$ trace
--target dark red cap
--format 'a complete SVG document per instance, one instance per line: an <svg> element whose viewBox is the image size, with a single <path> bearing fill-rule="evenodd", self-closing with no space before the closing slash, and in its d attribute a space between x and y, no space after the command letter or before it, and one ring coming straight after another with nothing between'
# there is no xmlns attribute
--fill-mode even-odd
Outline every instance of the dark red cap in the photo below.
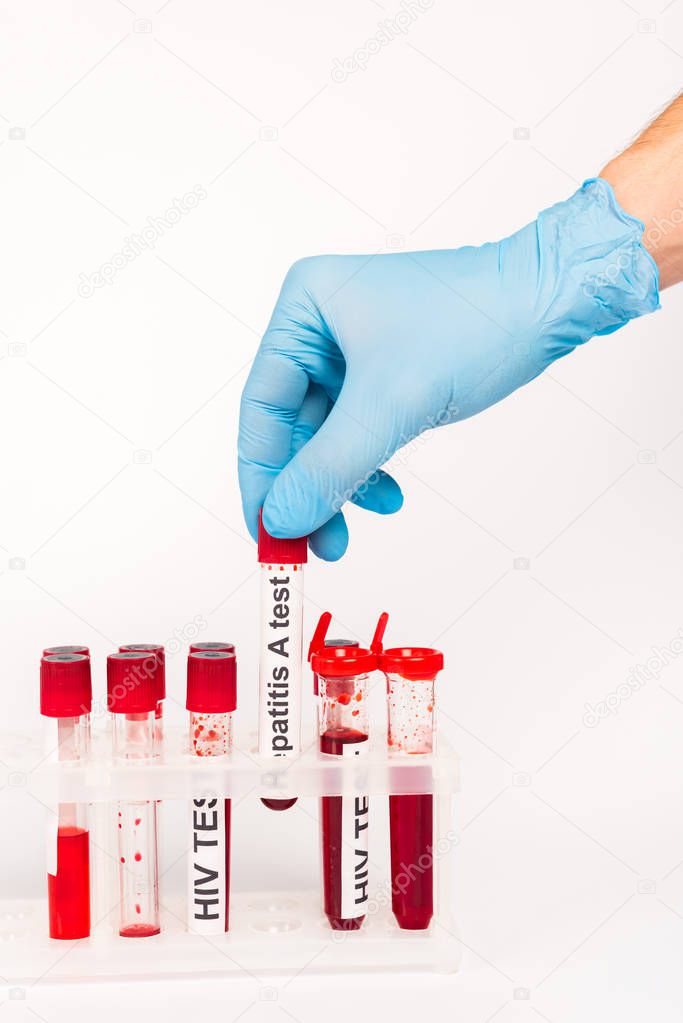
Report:
<svg viewBox="0 0 683 1023"><path fill-rule="evenodd" d="M88 657L90 656L90 651L87 646L75 645L61 645L45 648L43 651L43 657L52 655L69 654L76 654Z"/></svg>
<svg viewBox="0 0 683 1023"><path fill-rule="evenodd" d="M230 713L236 709L236 659L234 654L224 651L209 650L189 653L187 668L187 692L186 707L189 711L203 713Z"/></svg>
<svg viewBox="0 0 683 1023"><path fill-rule="evenodd" d="M90 712L92 703L91 668L89 657L82 654L73 654L67 653L42 656L40 672L40 706L41 714L52 718L69 717L79 717Z"/></svg>
<svg viewBox="0 0 683 1023"><path fill-rule="evenodd" d="M155 710L159 699L159 683L158 676L163 664L156 651L138 652L127 650L109 655L107 659L107 694L109 710L113 713L143 713Z"/></svg>
<svg viewBox="0 0 683 1023"><path fill-rule="evenodd" d="M163 645L159 644L147 644L141 643L123 645L118 648L120 652L154 653L158 657L160 664L159 670L157 676L158 692L157 701L165 699L166 695L165 664L165 650Z"/></svg>
<svg viewBox="0 0 683 1023"><path fill-rule="evenodd" d="M379 655L379 669L386 673L397 674L410 681L415 681L433 678L437 673L443 669L444 661L443 653L435 649L419 647L402 647L398 648L390 648Z"/></svg>
<svg viewBox="0 0 683 1023"><path fill-rule="evenodd" d="M192 643L189 648L189 653L192 653L208 651L213 651L231 653L236 655L236 649L234 644L227 642L201 642L197 643Z"/></svg>
<svg viewBox="0 0 683 1023"><path fill-rule="evenodd" d="M258 561L263 564L278 564L287 565L303 564L307 563L308 544L307 537L288 539L273 538L265 529L262 523L262 513L260 509L258 527Z"/></svg>

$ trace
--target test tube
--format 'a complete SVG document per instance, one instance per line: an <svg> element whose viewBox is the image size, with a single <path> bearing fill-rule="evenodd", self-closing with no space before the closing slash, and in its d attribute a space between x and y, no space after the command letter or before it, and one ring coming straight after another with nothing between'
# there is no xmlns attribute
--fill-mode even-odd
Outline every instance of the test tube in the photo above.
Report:
<svg viewBox="0 0 683 1023"><path fill-rule="evenodd" d="M65 654L78 654L90 657L90 651L87 646L77 645L62 645L56 646L48 647L43 650L43 657L47 656Z"/></svg>
<svg viewBox="0 0 683 1023"><path fill-rule="evenodd" d="M231 653L236 655L236 649L234 644L229 642L215 642L200 642L190 644L189 653L212 651Z"/></svg>
<svg viewBox="0 0 683 1023"><path fill-rule="evenodd" d="M318 715L319 749L321 754L338 757L363 756L369 745L368 685L369 673L377 668L377 653L388 616L382 614L370 650L354 645L328 647L325 638L331 615L325 611L320 619L312 640L309 657L312 669L318 678ZM369 801L367 795L355 793L352 797L324 795L321 799L321 826L323 893L323 910L333 930L357 930L362 926L368 901L369 870L368 849Z"/></svg>
<svg viewBox="0 0 683 1023"><path fill-rule="evenodd" d="M208 797L193 799L190 824L190 847L188 861L188 930L204 935L217 934L229 930L231 807L230 798ZM189 729L189 746L191 754L200 757L218 757L230 755L232 745L232 715L236 708L236 658L232 652L212 650L193 651L188 655L186 708L190 712Z"/></svg>
<svg viewBox="0 0 683 1023"><path fill-rule="evenodd" d="M118 802L117 807L117 822L120 897L119 934L123 937L145 937L158 934L160 929L158 878L158 838L157 803L153 800ZM156 722L156 711L159 694L158 674L161 662L155 652L118 651L107 658L108 705L113 718L113 753L115 760L124 761L151 762L160 752Z"/></svg>
<svg viewBox="0 0 683 1023"><path fill-rule="evenodd" d="M258 559L260 567L259 720L259 754L264 757L296 757L300 752L303 604L303 566L307 561L307 538L281 539L271 537L264 528L259 512ZM285 810L296 803L296 797L288 799L262 798L264 805L274 810Z"/></svg>
<svg viewBox="0 0 683 1023"><path fill-rule="evenodd" d="M90 844L87 804L58 803L57 815L48 817L48 908L50 937L58 939L79 939L90 935ZM86 758L90 748L90 715L92 700L90 660L84 654L46 654L41 658L40 679L40 713L51 720L50 741L52 749L56 746L58 760L73 762Z"/></svg>
<svg viewBox="0 0 683 1023"><path fill-rule="evenodd" d="M397 794L389 796L392 893L392 910L401 929L420 930L428 928L433 914L434 863L433 846L433 795L426 794ZM390 756L422 755L432 753L434 746L434 718L435 678L443 666L443 653L430 648L406 647L389 649L379 655L379 668L386 675L388 706L388 748Z"/></svg>
<svg viewBox="0 0 683 1023"><path fill-rule="evenodd" d="M163 742L163 701L166 696L165 661L165 650L163 645L159 644L127 644L119 647L119 652L150 653L155 653L159 661L159 669L156 677L158 690L155 711L157 742Z"/></svg>

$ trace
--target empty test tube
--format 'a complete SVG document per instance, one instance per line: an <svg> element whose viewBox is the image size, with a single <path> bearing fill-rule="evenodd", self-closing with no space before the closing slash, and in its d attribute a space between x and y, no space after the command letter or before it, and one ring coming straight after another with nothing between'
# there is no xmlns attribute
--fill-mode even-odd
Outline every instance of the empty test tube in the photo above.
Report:
<svg viewBox="0 0 683 1023"><path fill-rule="evenodd" d="M120 904L119 933L122 937L147 937L160 932L157 803L153 800L118 802L116 812ZM107 658L108 706L113 718L113 753L115 760L126 762L151 762L160 752L156 714L159 697L159 680L160 660L155 652L120 651Z"/></svg>
<svg viewBox="0 0 683 1023"><path fill-rule="evenodd" d="M60 939L81 939L90 935L90 841L87 804L59 803L56 817L51 815L48 821L48 904L50 937ZM41 660L40 683L41 714L50 719L50 754L55 753L60 762L73 762L87 758L90 746L90 715L92 700L90 659L82 653L45 654Z"/></svg>

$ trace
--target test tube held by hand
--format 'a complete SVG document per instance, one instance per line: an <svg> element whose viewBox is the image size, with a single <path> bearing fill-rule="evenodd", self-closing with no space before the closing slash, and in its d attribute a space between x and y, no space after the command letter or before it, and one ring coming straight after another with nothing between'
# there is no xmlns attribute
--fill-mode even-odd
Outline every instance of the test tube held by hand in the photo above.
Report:
<svg viewBox="0 0 683 1023"><path fill-rule="evenodd" d="M264 528L259 513L258 556L260 567L259 719L259 752L262 757L284 758L297 756L300 751L301 689L302 683L303 579L303 567L307 560L307 538L281 539L271 537ZM287 799L263 798L262 802L272 810L285 810L297 802L295 797Z"/></svg>
<svg viewBox="0 0 683 1023"><path fill-rule="evenodd" d="M51 815L48 820L48 905L50 937L60 939L81 939L90 935L90 841L87 804L59 803L56 816ZM56 752L57 760L71 763L86 758L90 747L90 715L92 700L90 659L87 655L76 653L45 654L41 660L40 683L41 714L51 720L50 753Z"/></svg>
<svg viewBox="0 0 683 1023"><path fill-rule="evenodd" d="M120 903L119 934L123 937L147 937L160 933L157 802L152 800L118 802L116 809L116 825L118 840L118 859ZM156 715L159 698L159 658L155 652L120 651L107 658L108 706L113 718L113 756L118 761L151 762L160 752Z"/></svg>
<svg viewBox="0 0 683 1023"><path fill-rule="evenodd" d="M377 668L377 654L387 619L386 613L381 616L370 650L354 645L328 647L325 638L331 615L325 611L320 619L312 640L308 657L317 680L319 747L322 754L338 757L361 756L367 752L369 743L368 686L369 674ZM323 882L323 910L334 930L358 930L363 923L368 902L369 872L368 844L369 802L367 795L355 792L352 796L323 796L320 803Z"/></svg>
<svg viewBox="0 0 683 1023"><path fill-rule="evenodd" d="M229 930L231 799L213 796L194 798L191 809L190 844L188 855L188 930L203 935L217 934ZM234 653L211 649L189 653L187 668L187 693L186 708L190 712L189 731L189 749L194 756L215 758L229 755L232 747L232 714L236 708L236 659Z"/></svg>
<svg viewBox="0 0 683 1023"><path fill-rule="evenodd" d="M433 915L434 865L433 840L433 797L431 793L393 795L389 796L392 893L392 910L401 929L419 930L428 928ZM430 648L406 648L390 648L379 656L379 668L386 675L388 708L388 750L390 756L422 755L432 753L434 746L434 690L436 676L443 667L443 653Z"/></svg>

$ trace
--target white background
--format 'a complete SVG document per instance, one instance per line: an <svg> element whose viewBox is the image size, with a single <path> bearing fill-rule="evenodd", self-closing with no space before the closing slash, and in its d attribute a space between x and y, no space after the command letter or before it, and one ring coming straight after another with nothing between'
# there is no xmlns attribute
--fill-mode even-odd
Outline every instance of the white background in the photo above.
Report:
<svg viewBox="0 0 683 1023"><path fill-rule="evenodd" d="M254 549L242 521L234 461L239 395L287 266L305 254L458 246L508 234L592 175L679 89L683 64L683 4L680 0L436 1L386 46L367 48L382 22L403 9L391 0L328 0L0 2L0 283L0 400L4 495L0 514L3 728L24 731L37 728L38 658L43 644L84 642L93 648L96 690L104 688L104 656L120 642L169 641L199 614L208 624L203 636L238 643L240 718L252 724L256 713L257 578ZM679 322L683 293L665 293L662 311L587 346L497 408L416 442L395 469L406 493L405 510L389 521L352 509L350 551L339 565L311 562L307 574L307 633L323 607L336 613L337 630L366 640L380 608L390 610L390 642L439 645L448 664L440 683L441 726L462 753L464 782L457 806L456 880L464 971L450 981L364 978L324 1008L325 1020L347 1019L373 996L393 1020L423 1016L484 1021L679 1019L683 1005L683 824L683 659L662 654L683 627L683 350ZM279 818L251 805L235 821L234 884L251 888L254 836L288 850L281 876L294 886L309 881L316 829L298 810ZM0 790L4 834L0 875L5 895L43 891L42 810L19 787ZM252 983L211 987L225 1019L321 1019L323 981L303 975L273 1004L262 1003ZM77 290L144 227L198 185L207 197L89 298ZM43 984L10 1010L57 1021L77 996ZM655 671L595 727L584 724L585 706L603 701L652 655ZM182 720L183 656L169 657L169 716ZM130 996L139 1008L168 1003L169 992L150 987ZM365 57L368 65L334 81L335 60ZM177 1012L195 1013L197 994L176 989Z"/></svg>

